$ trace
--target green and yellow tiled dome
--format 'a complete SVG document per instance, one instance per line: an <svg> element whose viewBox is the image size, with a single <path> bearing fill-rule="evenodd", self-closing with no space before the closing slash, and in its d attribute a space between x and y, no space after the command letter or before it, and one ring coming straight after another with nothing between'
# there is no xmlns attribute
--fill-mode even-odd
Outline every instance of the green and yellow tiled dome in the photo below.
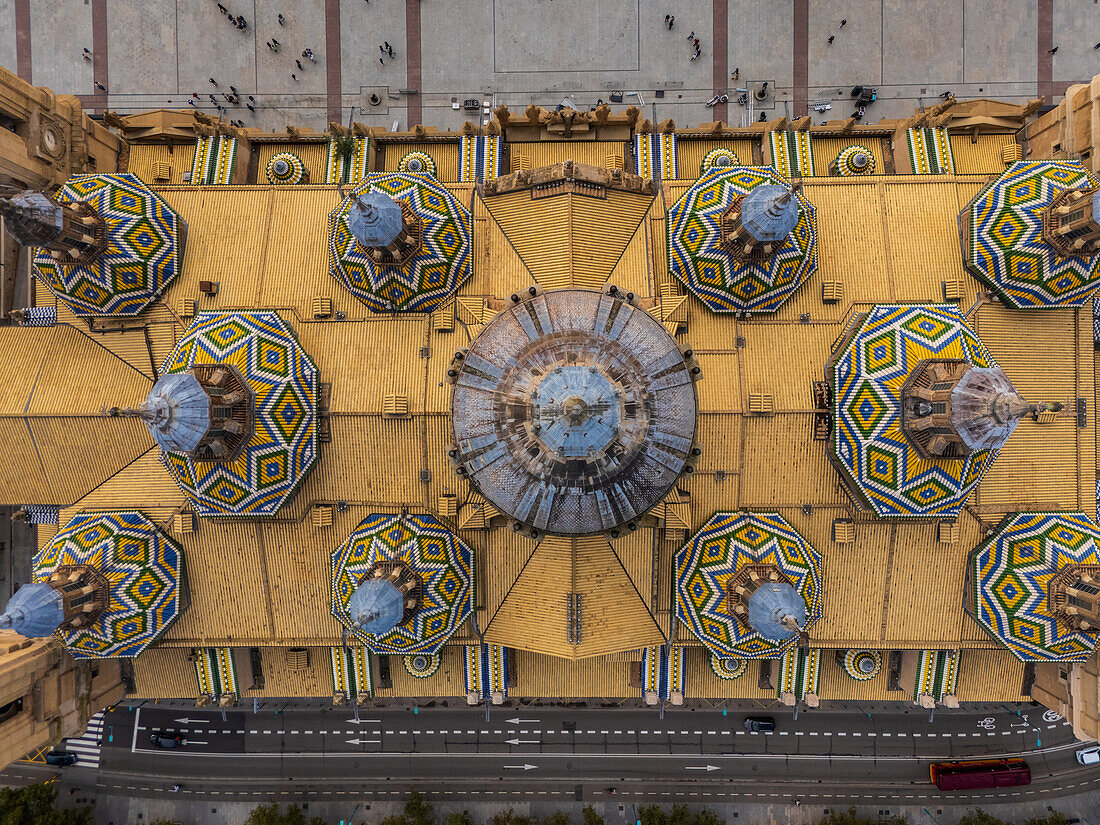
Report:
<svg viewBox="0 0 1100 825"><path fill-rule="evenodd" d="M798 213L795 226L770 256L752 259L738 258L721 245L721 221L724 213L740 197L761 186L780 186L790 190L790 184L771 167L734 166L709 168L669 210L667 218L669 270L711 310L718 313L745 311L768 313L776 311L817 268L816 209L798 192L793 193Z"/></svg>
<svg viewBox="0 0 1100 825"><path fill-rule="evenodd" d="M780 641L769 638L738 620L728 609L727 592L729 582L746 566L769 565L779 569L806 607L805 631L822 616L821 556L778 513L720 512L711 517L677 553L677 615L717 659L768 658L778 655L797 642L797 635ZM736 670L732 664L723 669Z"/></svg>
<svg viewBox="0 0 1100 825"><path fill-rule="evenodd" d="M960 214L959 219L966 267L971 273L989 286L1010 306L1021 309L1083 306L1100 286L1100 253L1089 255L1065 255L1043 238L1043 213L1057 195L1067 189L1078 189L1098 186L1096 179L1086 171L1078 160L1018 161L981 190Z"/></svg>
<svg viewBox="0 0 1100 825"><path fill-rule="evenodd" d="M996 451L981 448L962 458L922 457L901 429L901 388L921 359L962 359L978 367L998 366L968 326L955 305L875 305L857 324L856 331L838 354L831 368L833 423L831 458L857 499L881 517L956 517L967 497L995 457Z"/></svg>
<svg viewBox="0 0 1100 825"><path fill-rule="evenodd" d="M467 209L439 182L420 174L373 173L353 190L329 217L329 264L331 273L374 312L403 311L434 312L469 278L471 244L470 217ZM400 265L375 262L353 234L350 215L358 197L372 191L381 193L399 204L405 203L420 222L419 249L411 259Z"/></svg>
<svg viewBox="0 0 1100 825"><path fill-rule="evenodd" d="M308 176L307 171L301 159L292 152L280 152L272 156L267 163L265 169L265 175L270 183L280 185L292 185L301 183L307 180Z"/></svg>
<svg viewBox="0 0 1100 825"><path fill-rule="evenodd" d="M227 461L196 461L188 452L164 451L163 461L183 491L192 499L199 516L273 516L294 493L315 464L318 455L316 417L319 378L315 365L299 344L290 326L275 312L200 312L162 366L162 374L185 372L198 365L226 364L236 368L255 395L253 436L237 456Z"/></svg>
<svg viewBox="0 0 1100 825"><path fill-rule="evenodd" d="M433 516L428 514L372 514L362 521L343 544L332 553L331 612L356 639L376 653L409 655L437 653L473 610L472 551ZM381 636L363 632L349 611L349 603L372 566L378 563L402 561L419 577L421 585L419 606L407 622L400 623Z"/></svg>
<svg viewBox="0 0 1100 825"><path fill-rule="evenodd" d="M44 582L59 566L90 565L105 577L109 585L109 600L103 613L88 626L57 632L75 658L136 657L163 633L185 607L182 551L179 546L140 511L84 512L74 517L33 559L34 576Z"/></svg>
<svg viewBox="0 0 1100 825"><path fill-rule="evenodd" d="M992 536L973 550L968 558L966 608L986 631L1021 660L1034 662L1049 661L1083 662L1092 654L1097 642L1097 632L1074 629L1060 620L1051 601L1051 582L1059 572L1070 566L1100 567L1100 531L1083 512L1049 512L1045 513L1017 513L1004 518Z"/></svg>
<svg viewBox="0 0 1100 825"><path fill-rule="evenodd" d="M161 294L178 276L183 258L186 224L164 200L133 174L91 174L73 176L54 197L58 203L84 202L105 221L106 247L88 263L66 263L59 261L42 249L35 249L33 261L36 275L60 299L69 305L75 314L88 317L137 315Z"/></svg>

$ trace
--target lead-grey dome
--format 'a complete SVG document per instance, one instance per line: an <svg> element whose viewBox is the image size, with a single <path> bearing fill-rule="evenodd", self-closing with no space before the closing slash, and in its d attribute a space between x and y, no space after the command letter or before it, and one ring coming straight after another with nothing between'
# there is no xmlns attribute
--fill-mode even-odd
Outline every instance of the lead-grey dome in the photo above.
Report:
<svg viewBox="0 0 1100 825"><path fill-rule="evenodd" d="M752 189L744 198L742 205L742 225L757 241L763 243L780 241L787 237L797 224L799 217L799 207L790 190L782 186L771 184L765 184Z"/></svg>
<svg viewBox="0 0 1100 825"><path fill-rule="evenodd" d="M401 208L393 198L383 192L372 190L359 196L350 207L348 221L350 230L357 240L366 247L387 247L392 243L401 231L403 226Z"/></svg>
<svg viewBox="0 0 1100 825"><path fill-rule="evenodd" d="M404 609L404 600L402 595L394 584L384 579L370 579L360 584L348 602L348 611L352 619L364 632L380 636L390 632L402 620Z"/></svg>
<svg viewBox="0 0 1100 825"><path fill-rule="evenodd" d="M649 314L612 295L571 288L545 293L504 310L480 333L457 364L452 404L456 465L494 506L518 522L540 532L577 536L606 531L634 521L663 499L686 466L694 440L697 404L691 368L673 337Z"/></svg>
<svg viewBox="0 0 1100 825"><path fill-rule="evenodd" d="M28 638L46 637L52 635L60 626L64 619L63 601L60 593L47 583L31 583L23 586L12 596L0 618L0 629L10 629Z"/></svg>
<svg viewBox="0 0 1100 825"><path fill-rule="evenodd" d="M785 582L767 582L760 587L748 598L748 620L753 629L765 638L774 641L788 640L806 625L807 609L805 601L791 585Z"/></svg>

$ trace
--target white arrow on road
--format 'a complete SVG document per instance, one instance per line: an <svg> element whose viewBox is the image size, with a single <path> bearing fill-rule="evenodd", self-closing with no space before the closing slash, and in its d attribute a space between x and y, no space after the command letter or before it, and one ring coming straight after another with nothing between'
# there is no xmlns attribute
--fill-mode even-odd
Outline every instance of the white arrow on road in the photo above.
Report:
<svg viewBox="0 0 1100 825"><path fill-rule="evenodd" d="M184 725L191 724L206 724L212 720L204 719L177 718L173 721Z"/></svg>
<svg viewBox="0 0 1100 825"><path fill-rule="evenodd" d="M525 763L526 764L520 765L503 765L502 767L505 769L521 769L525 771L536 769L538 766Z"/></svg>
<svg viewBox="0 0 1100 825"><path fill-rule="evenodd" d="M346 742L353 744L376 744L381 742L381 740L368 740L358 738L346 740Z"/></svg>
<svg viewBox="0 0 1100 825"><path fill-rule="evenodd" d="M701 770L709 772L721 769L717 766L708 764L705 766L685 766L685 770Z"/></svg>
<svg viewBox="0 0 1100 825"><path fill-rule="evenodd" d="M534 719L523 719L516 717L518 718L511 718L506 720L507 723L511 725L517 725L523 723L536 723L540 720Z"/></svg>
<svg viewBox="0 0 1100 825"><path fill-rule="evenodd" d="M538 744L541 740L524 740L516 738L513 739L505 740L507 744L513 745L526 744Z"/></svg>
<svg viewBox="0 0 1100 825"><path fill-rule="evenodd" d="M204 745L209 744L207 741L187 739L183 739L183 744L187 745L196 744L200 744Z"/></svg>
<svg viewBox="0 0 1100 825"><path fill-rule="evenodd" d="M366 723L381 723L381 720L375 719L347 719L346 722L359 724Z"/></svg>

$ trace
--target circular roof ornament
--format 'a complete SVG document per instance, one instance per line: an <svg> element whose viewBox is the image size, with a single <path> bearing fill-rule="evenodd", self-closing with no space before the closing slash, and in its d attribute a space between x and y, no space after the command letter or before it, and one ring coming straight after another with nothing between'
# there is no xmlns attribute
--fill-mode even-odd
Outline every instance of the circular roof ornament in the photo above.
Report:
<svg viewBox="0 0 1100 825"><path fill-rule="evenodd" d="M838 155L834 162L836 175L845 176L866 175L873 174L875 169L875 162L873 154L867 147L857 144L845 148Z"/></svg>
<svg viewBox="0 0 1100 825"><path fill-rule="evenodd" d="M415 151L407 154L399 161L398 172L427 175L437 177L437 169L435 161L429 154L419 151Z"/></svg>
<svg viewBox="0 0 1100 825"><path fill-rule="evenodd" d="M265 166L265 175L271 184L290 185L308 182L308 173L301 159L295 154L288 152L274 154Z"/></svg>
<svg viewBox="0 0 1100 825"><path fill-rule="evenodd" d="M624 299L628 296L573 289L541 293L536 294L500 313L465 350L457 353L447 378L454 383L452 414L455 442L449 454L456 467L497 508L515 520L515 528L533 534L579 535L635 529L639 518L664 498L682 472L692 472L697 405L694 381L699 372L690 351L683 352L659 322Z"/></svg>
<svg viewBox="0 0 1100 825"><path fill-rule="evenodd" d="M704 174L709 170L713 168L725 168L740 165L740 161L734 152L728 149L722 148L711 149L704 157L700 169L700 174Z"/></svg>

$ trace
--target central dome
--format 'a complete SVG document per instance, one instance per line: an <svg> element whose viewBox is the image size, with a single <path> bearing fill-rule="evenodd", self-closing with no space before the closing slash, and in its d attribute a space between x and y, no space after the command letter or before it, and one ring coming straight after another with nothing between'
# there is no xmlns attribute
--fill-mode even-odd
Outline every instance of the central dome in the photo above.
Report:
<svg viewBox="0 0 1100 825"><path fill-rule="evenodd" d="M691 359L653 317L617 296L572 289L539 294L500 313L456 359L451 378L455 384L452 405L455 444L450 453L457 467L493 505L533 533L580 535L614 530L621 525L636 526L636 520L665 497L692 455L696 416L696 399Z"/></svg>

